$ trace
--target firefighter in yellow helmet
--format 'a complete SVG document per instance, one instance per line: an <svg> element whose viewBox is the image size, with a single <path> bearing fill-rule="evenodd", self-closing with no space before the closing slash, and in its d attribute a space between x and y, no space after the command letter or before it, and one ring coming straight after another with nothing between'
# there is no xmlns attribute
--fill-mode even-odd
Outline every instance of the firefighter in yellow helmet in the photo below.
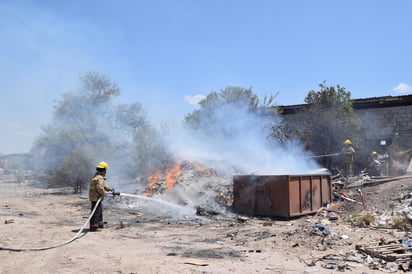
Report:
<svg viewBox="0 0 412 274"><path fill-rule="evenodd" d="M106 172L108 168L108 164L105 162L99 162L96 167L96 171L93 177L90 181L89 190L89 200L91 203L91 212L96 207L96 211L95 212L90 220L90 231L98 231L98 229L104 227L103 216L103 212L102 201L96 206L97 202L99 199L104 197L106 193L110 192L114 192L114 189L108 187L105 183L106 176Z"/></svg>
<svg viewBox="0 0 412 274"><path fill-rule="evenodd" d="M344 142L344 146L341 151L341 155L342 154L344 158L343 159L345 169L344 171L346 176L351 177L353 176L354 170L354 155L355 151L350 140L348 139L347 138Z"/></svg>
<svg viewBox="0 0 412 274"><path fill-rule="evenodd" d="M372 151L370 155L369 164L369 175L374 176L381 176L381 159L384 158L375 151Z"/></svg>

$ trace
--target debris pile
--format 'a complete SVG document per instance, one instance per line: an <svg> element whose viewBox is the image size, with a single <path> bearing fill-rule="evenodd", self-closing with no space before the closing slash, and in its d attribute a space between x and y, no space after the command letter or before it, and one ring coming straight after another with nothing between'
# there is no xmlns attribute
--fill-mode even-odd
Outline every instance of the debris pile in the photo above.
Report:
<svg viewBox="0 0 412 274"><path fill-rule="evenodd" d="M357 266L363 265L375 270L386 272L408 271L412 270L412 243L410 234L412 218L412 181L412 177L370 176L366 173L362 173L349 180L339 174L332 177L332 186L333 200L327 205L318 210L315 215L302 217L303 221L296 227L291 226L286 230L277 235L268 230L263 231L272 238L281 238L282 241L290 243L290 249L302 248L316 251L311 258L300 258L307 267L317 267L339 271L355 270ZM152 197L158 197L185 205L192 205L196 210L196 214L209 217L219 214L219 210L210 207L210 200L222 208L229 209L233 201L232 177L212 169L207 172L203 169L189 161L183 161L174 170L174 175L160 174L153 176L145 191L146 195ZM247 225L242 216L237 216L238 224ZM231 237L235 240L240 236L234 232ZM275 220L264 222L271 225ZM407 184L396 184L401 180ZM265 237L258 236L257 242ZM167 182L173 177L173 184ZM239 244L245 241L239 239ZM255 249L263 252L265 250Z"/></svg>
<svg viewBox="0 0 412 274"><path fill-rule="evenodd" d="M302 246L314 249L321 252L325 252L329 254L314 258L302 260L308 267L314 267L318 261L321 267L327 269L335 269L341 271L354 269L354 263L366 265L371 269L378 270L385 272L412 271L412 242L411 238L412 222L412 178L405 176L388 178L366 179L359 177L348 184L337 179L333 183L333 191L334 201L326 207L319 210L316 215L306 219L305 223L296 230L288 232L288 237L292 238L294 234L298 235L293 238L296 242L293 246ZM345 246L354 246L349 253L342 253L340 249ZM402 183L397 182L402 179Z"/></svg>
<svg viewBox="0 0 412 274"><path fill-rule="evenodd" d="M164 173L157 172L151 175L148 179L148 183L144 191L144 195L151 197L158 198L181 205L188 206L192 208L201 207L207 210L224 211L231 207L233 200L232 177L224 172L213 169L209 169L194 161L181 161L176 163L168 170Z"/></svg>

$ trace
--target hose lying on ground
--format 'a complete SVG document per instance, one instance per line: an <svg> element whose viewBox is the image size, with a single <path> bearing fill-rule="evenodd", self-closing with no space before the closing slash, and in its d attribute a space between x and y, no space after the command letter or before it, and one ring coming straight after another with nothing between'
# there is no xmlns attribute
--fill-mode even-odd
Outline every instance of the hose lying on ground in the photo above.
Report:
<svg viewBox="0 0 412 274"><path fill-rule="evenodd" d="M23 248L5 247L0 245L0 250L19 251L38 251L51 249L59 247L70 243L74 241L79 238L80 238L80 235L89 222L96 210L98 206L101 201L101 197L100 197L95 206L88 219L87 220L78 232L69 240L65 242L50 246L44 247L31 247L27 248L21 247Z"/></svg>

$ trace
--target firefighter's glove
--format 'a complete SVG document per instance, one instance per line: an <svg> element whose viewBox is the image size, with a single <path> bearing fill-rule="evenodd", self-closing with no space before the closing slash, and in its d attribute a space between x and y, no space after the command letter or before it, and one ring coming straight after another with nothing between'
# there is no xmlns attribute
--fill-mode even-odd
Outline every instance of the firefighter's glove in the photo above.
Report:
<svg viewBox="0 0 412 274"><path fill-rule="evenodd" d="M112 195L115 196L120 196L120 192L115 192L115 190L116 189L112 188Z"/></svg>

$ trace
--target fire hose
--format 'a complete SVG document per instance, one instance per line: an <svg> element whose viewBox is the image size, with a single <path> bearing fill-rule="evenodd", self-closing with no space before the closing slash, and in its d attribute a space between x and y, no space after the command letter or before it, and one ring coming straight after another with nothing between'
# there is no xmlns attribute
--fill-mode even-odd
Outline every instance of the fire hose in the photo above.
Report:
<svg viewBox="0 0 412 274"><path fill-rule="evenodd" d="M39 251L51 249L59 247L70 243L74 241L79 238L80 238L80 235L91 219L95 212L100 202L101 204L102 197L100 197L96 203L96 204L93 210L87 220L78 232L70 239L68 241L50 246L44 247L33 247L25 248L23 247L19 248L0 246L0 250L17 251ZM121 194L117 192L112 192L113 196L117 195Z"/></svg>
<svg viewBox="0 0 412 274"><path fill-rule="evenodd" d="M33 247L25 248L23 247L19 248L0 246L0 250L19 251L39 251L51 249L59 247L70 243L81 237L81 235L80 235L84 229L90 221L96 210L100 202L101 204L102 197L100 197L96 203L96 204L90 215L87 220L81 228L72 238L67 241L57 244L51 246L43 247ZM163 201L140 195L124 193L116 192L115 193L113 189L112 195L115 196L125 196L137 198L146 201L156 201L162 203L163 205L172 206L170 203Z"/></svg>
<svg viewBox="0 0 412 274"><path fill-rule="evenodd" d="M304 157L305 158L316 158L327 157L338 156L342 154L340 153L334 153L330 154L316 155Z"/></svg>

